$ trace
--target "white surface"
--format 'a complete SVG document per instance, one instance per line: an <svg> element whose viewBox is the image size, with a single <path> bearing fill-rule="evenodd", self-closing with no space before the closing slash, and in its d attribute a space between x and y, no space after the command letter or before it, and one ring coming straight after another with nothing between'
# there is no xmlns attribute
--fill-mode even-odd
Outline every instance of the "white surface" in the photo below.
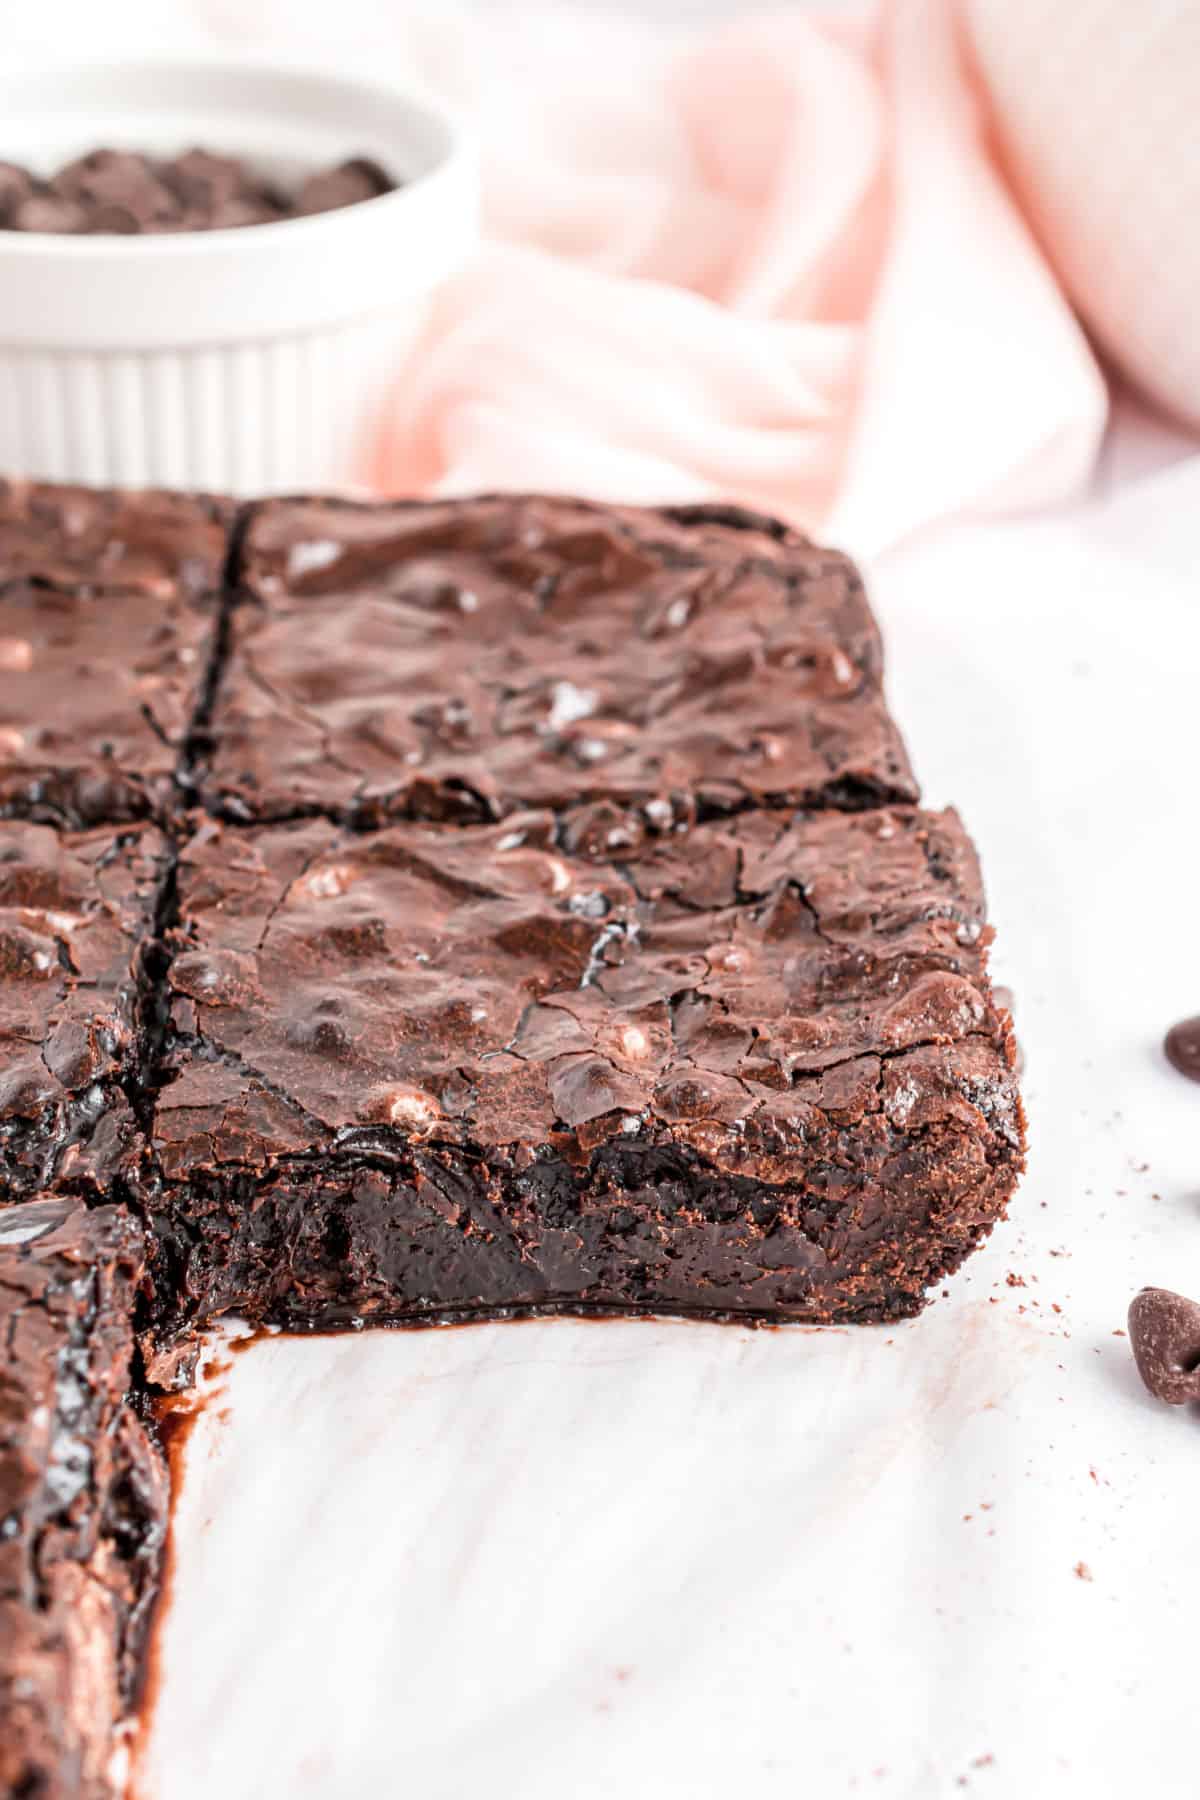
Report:
<svg viewBox="0 0 1200 1800"><path fill-rule="evenodd" d="M138 237L0 233L0 468L52 479L222 488L242 492L362 481L367 448L439 283L464 261L475 239L477 195L473 154L459 127L438 105L364 78L226 60L162 58L137 62L12 64L0 74L6 154L47 171L96 142L174 153L195 143L260 160L283 180L358 153L374 157L407 185L367 203L293 221L226 231Z"/></svg>
<svg viewBox="0 0 1200 1800"><path fill-rule="evenodd" d="M1200 514L1200 459L1063 519L955 530L890 557L875 573L875 596L890 643L892 696L932 802L957 801L981 844L999 935L995 974L1014 986L1033 1136L1030 1169L1007 1224L920 1321L878 1330L772 1333L690 1325L546 1323L258 1345L239 1359L193 1440L178 1518L178 1577L163 1644L165 1676L140 1790L147 1800L496 1794L504 1800L884 1796L1194 1796L1196 1420L1143 1395L1121 1329L1131 1293L1149 1281L1200 1293L1200 1092L1165 1068L1157 1048L1165 1026L1199 1006L1196 679L1200 658L1193 523ZM1144 434L1108 459L1109 481L1171 453L1171 441Z"/></svg>

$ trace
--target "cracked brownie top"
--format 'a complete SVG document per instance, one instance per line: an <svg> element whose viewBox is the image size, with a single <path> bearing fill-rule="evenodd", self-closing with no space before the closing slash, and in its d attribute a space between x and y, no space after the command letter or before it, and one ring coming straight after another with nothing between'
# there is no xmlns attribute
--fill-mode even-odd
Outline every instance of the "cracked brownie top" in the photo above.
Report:
<svg viewBox="0 0 1200 1800"><path fill-rule="evenodd" d="M135 1114L140 1073L139 1039L149 988L143 961L155 929L155 908L168 854L165 839L153 826L63 834L48 826L10 821L0 823L0 1200L21 1197L56 1180L72 1188L104 1190L139 1148Z"/></svg>
<svg viewBox="0 0 1200 1800"><path fill-rule="evenodd" d="M562 808L602 798L658 826L761 804L859 806L917 797L907 758L883 703L879 637L853 564L782 526L730 508L616 509L573 500L508 496L461 502L372 505L316 500L266 502L253 510L241 545L240 578L250 600L235 614L232 649L215 709L210 792L231 818L271 820L317 810L376 823L390 817L485 820L530 807Z"/></svg>
<svg viewBox="0 0 1200 1800"><path fill-rule="evenodd" d="M975 855L955 814L893 808L862 815L747 815L595 856L567 847L589 821L525 812L489 828L403 824L360 836L314 820L246 830L205 823L181 853L179 936L169 974L168 1081L159 1098L156 1138L167 1174L245 1167L336 1145L350 1150L390 1141L587 1151L606 1138L686 1142L727 1170L785 1181L804 1164L806 1125L816 1107L848 1124L880 1111L899 1129L956 1113L969 1125L1016 1129L1014 1091L1002 1048L1007 1023L994 1011L983 967L983 904Z"/></svg>
<svg viewBox="0 0 1200 1800"><path fill-rule="evenodd" d="M0 481L0 814L56 820L72 825L120 821L170 807L172 773L204 690L233 505L226 502L168 494L130 495Z"/></svg>

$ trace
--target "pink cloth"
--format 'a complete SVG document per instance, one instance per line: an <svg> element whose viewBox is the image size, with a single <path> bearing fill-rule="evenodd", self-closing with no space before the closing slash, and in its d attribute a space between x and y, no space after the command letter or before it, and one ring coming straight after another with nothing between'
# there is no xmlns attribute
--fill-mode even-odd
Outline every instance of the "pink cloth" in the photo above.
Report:
<svg viewBox="0 0 1200 1800"><path fill-rule="evenodd" d="M1086 341L996 168L950 0L883 0L875 16L853 24L790 11L739 21L688 39L575 11L406 24L406 68L448 92L480 126L488 242L476 265L446 291L425 343L404 377L390 432L371 473L373 484L397 492L536 486L610 498L681 499L724 495L789 517L870 553L943 516L1059 501L1087 483L1106 418L1107 392Z"/></svg>

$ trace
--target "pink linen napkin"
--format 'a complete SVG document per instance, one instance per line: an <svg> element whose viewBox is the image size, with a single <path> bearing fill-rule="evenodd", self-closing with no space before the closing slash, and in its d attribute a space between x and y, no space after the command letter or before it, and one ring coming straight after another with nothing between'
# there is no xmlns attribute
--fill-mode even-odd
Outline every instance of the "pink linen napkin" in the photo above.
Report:
<svg viewBox="0 0 1200 1800"><path fill-rule="evenodd" d="M989 95L1005 168L1064 286L1107 354L1160 408L1200 432L1200 228L1200 6L1190 0L1040 0L958 0Z"/></svg>
<svg viewBox="0 0 1200 1800"><path fill-rule="evenodd" d="M1106 389L1088 345L995 164L952 0L882 0L872 17L852 21L793 11L737 20L693 37L558 8L408 22L402 71L438 86L475 119L481 136L488 243L475 265L446 292L425 342L407 370L370 480L396 493L533 486L630 499L740 498L871 553L941 517L1063 500L1086 485L1106 419Z"/></svg>

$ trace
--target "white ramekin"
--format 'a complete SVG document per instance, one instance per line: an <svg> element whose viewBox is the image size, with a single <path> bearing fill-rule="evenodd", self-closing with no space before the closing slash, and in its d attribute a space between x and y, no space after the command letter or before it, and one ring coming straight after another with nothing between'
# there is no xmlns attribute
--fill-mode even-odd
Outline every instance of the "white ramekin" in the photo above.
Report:
<svg viewBox="0 0 1200 1800"><path fill-rule="evenodd" d="M355 484L365 480L375 433L440 282L468 257L477 232L477 169L464 133L437 105L373 80L274 65L182 60L8 68L0 75L0 155L45 172L100 144L167 155L195 145L241 155L284 180L356 154L372 156L405 184L390 194L331 213L271 225L166 236L78 237L0 232L0 473L99 484L197 487L242 493Z"/></svg>

